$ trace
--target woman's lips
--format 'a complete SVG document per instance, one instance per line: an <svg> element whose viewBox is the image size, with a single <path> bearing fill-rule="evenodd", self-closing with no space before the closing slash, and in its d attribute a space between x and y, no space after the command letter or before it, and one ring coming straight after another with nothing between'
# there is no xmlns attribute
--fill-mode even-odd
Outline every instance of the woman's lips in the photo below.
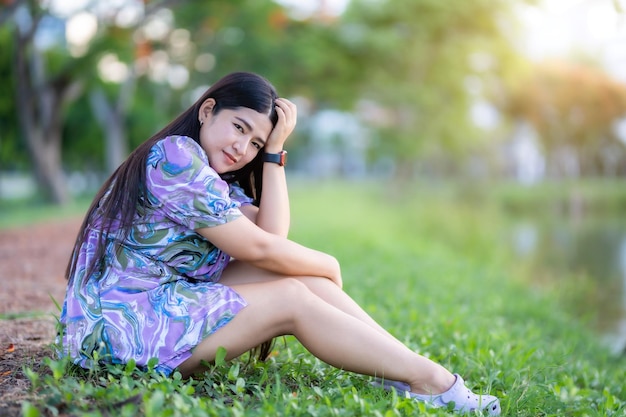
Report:
<svg viewBox="0 0 626 417"><path fill-rule="evenodd" d="M225 151L222 152L225 154L227 161L229 161L233 164L236 164L234 163L238 162L236 158L227 152Z"/></svg>

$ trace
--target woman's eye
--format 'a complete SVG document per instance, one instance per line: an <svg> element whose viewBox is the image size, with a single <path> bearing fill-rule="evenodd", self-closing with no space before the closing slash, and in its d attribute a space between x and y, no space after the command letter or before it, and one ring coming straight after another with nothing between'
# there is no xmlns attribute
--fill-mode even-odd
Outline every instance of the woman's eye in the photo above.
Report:
<svg viewBox="0 0 626 417"><path fill-rule="evenodd" d="M242 133L244 133L244 130L242 126L236 123L234 125L238 131L239 130Z"/></svg>
<svg viewBox="0 0 626 417"><path fill-rule="evenodd" d="M255 142L252 142L252 145L258 150L260 150L262 147L259 143Z"/></svg>

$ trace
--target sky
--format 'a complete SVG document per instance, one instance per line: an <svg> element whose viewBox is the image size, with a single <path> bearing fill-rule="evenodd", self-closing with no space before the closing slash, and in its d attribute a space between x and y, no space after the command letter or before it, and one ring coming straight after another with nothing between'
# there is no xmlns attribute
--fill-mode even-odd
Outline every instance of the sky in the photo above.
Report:
<svg viewBox="0 0 626 417"><path fill-rule="evenodd" d="M565 56L576 51L582 51L594 57L601 62L610 74L621 81L626 83L626 0L543 0L540 7L526 7L521 9L520 17L526 28L525 36L522 42L523 50L531 59L539 60L554 56ZM619 7L624 11L618 12Z"/></svg>

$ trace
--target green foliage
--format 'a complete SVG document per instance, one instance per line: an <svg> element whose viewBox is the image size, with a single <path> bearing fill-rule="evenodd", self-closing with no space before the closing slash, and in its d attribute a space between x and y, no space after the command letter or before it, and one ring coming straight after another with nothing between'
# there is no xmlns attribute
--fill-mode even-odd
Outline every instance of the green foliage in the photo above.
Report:
<svg viewBox="0 0 626 417"><path fill-rule="evenodd" d="M553 91L552 100L544 103L558 118L538 121L539 130L561 132L544 140L550 149L565 139L588 155L583 162L585 172L609 174L622 169L605 162L607 154L623 157L625 152L608 128L623 103L621 88L594 71L565 71L523 78L519 69L524 63L510 43L516 27L515 5L533 0L378 0L352 0L344 16L313 16L305 20L293 20L281 6L270 0L201 1L197 2L146 1L146 11L166 6L173 16L173 30L189 32L190 44L178 48L169 36L159 40L146 39L139 27L121 28L114 25L112 16L101 16L99 31L84 55L75 58L61 44L41 54L44 76L42 82L52 86L79 79L83 95L69 97L61 112L62 119L51 126L63 126L63 168L99 170L104 164L104 133L93 114L88 96L96 90L103 91L112 109L127 86L101 80L97 66L101 56L110 53L136 71L136 88L123 114L130 150L162 127L190 103L192 89L210 84L229 71L244 70L259 72L272 81L283 95L308 97L315 110L328 107L352 110L365 100L376 105L361 114L376 130L371 142L372 154L389 156L397 161L398 173L411 175L416 160L452 171L474 146L499 140L477 129L469 118L469 110L475 99L486 95L512 117L541 109L541 91ZM5 81L0 87L0 169L28 169L30 164L23 134L18 127L15 104L16 76L10 65L15 51L13 20L0 28L0 75ZM183 65L190 71L190 81L184 92L150 78L145 60L154 52L163 53L170 64ZM215 64L210 70L198 70L195 65L198 54L211 54ZM47 10L32 2L23 3L37 14L48 14ZM577 113L580 106L593 109L582 120ZM588 129L566 122L574 119L586 122ZM568 88L581 79L586 88ZM306 140L292 141L296 148Z"/></svg>
<svg viewBox="0 0 626 417"><path fill-rule="evenodd" d="M452 154L468 149L482 138L469 117L469 111L472 99L467 83L469 76L480 79L488 69L494 77L504 76L506 66L502 62L508 59L512 49L502 23L505 19L509 27L514 25L513 2L480 0L470 1L393 0L380 2L354 0L342 24L344 29L352 26L350 37L352 45L358 45L361 52L360 69L364 74L357 79L358 89L355 99L364 98L371 100L380 107L378 114L368 114L365 118L377 120L382 138L380 148L402 162L414 161L418 156ZM489 68L478 68L473 62L478 54L489 63Z"/></svg>
<svg viewBox="0 0 626 417"><path fill-rule="evenodd" d="M283 8L273 1L240 0L233 2L206 2L201 6L194 3L181 4L173 9L176 19L176 25L191 31L192 39L196 53L211 53L215 59L215 67L208 73L196 72L191 64L192 84L205 85L232 71L249 71L256 72L271 80L282 94L292 94L299 83L298 71L294 71L294 66L301 67L294 58L296 51L302 47L302 41L290 33L290 28L298 23L290 21Z"/></svg>
<svg viewBox="0 0 626 417"><path fill-rule="evenodd" d="M297 181L291 183L294 240L335 254L342 263L345 288L370 314L411 348L463 375L472 389L490 392L501 397L504 416L620 416L626 412L626 388L622 382L626 358L612 357L585 328L573 322L549 294L529 290L499 242L506 219L498 204L467 188L420 183L412 185L401 198L392 196L388 187L375 183L313 183ZM283 341L279 340L269 362L259 362L246 356L230 362L224 361L225 351L206 373L185 381L177 372L168 379L150 369L141 370L133 363L86 371L70 365L64 360L45 359L46 372L27 371L33 388L31 400L23 405L24 415L217 416L359 416L450 415L446 411L431 409L408 399L369 386L369 378L336 370L315 359L290 336Z"/></svg>
<svg viewBox="0 0 626 417"><path fill-rule="evenodd" d="M13 82L6 82L13 80L12 74L13 70L12 63L14 59L14 40L13 35L8 26L0 26L0 79L6 80L0 84L0 169L7 170L24 169L28 164L28 158L24 143L20 141L16 122L17 118L17 109L15 103L15 94Z"/></svg>
<svg viewBox="0 0 626 417"><path fill-rule="evenodd" d="M468 99L464 77L473 72L468 59L476 51L495 56L495 62L509 50L497 21L512 18L509 12L511 2L478 0L448 2L399 0L376 2L354 0L345 15L335 19L313 18L303 21L292 20L282 7L270 0L238 0L234 1L176 2L171 7L174 27L190 32L190 45L179 51L166 39L156 41L143 39L134 28L119 28L106 18L100 19L100 31L82 57L71 57L66 47L51 48L44 56L47 79L81 80L85 97L94 89L103 89L112 103L121 93L121 85L104 82L98 75L97 65L103 54L112 53L130 67L156 51L165 53L171 63L184 65L190 72L189 89L209 84L228 72L242 70L259 72L272 81L283 95L302 95L310 98L317 107L335 107L350 109L362 98L372 99L395 114L387 131L383 131L386 149L393 150L392 156L410 159L425 152L462 149L472 136L472 128L467 119ZM134 103L128 110L127 126L130 142L139 143L176 115L188 104L184 94L150 78L139 70ZM74 167L86 154L88 167L101 166L104 146L94 144L103 139L86 97L69 104L64 115L64 162ZM195 69L195 58L202 53L210 53L216 59L214 68L204 73ZM2 144L10 155L18 153L15 121ZM14 81L3 85L13 91ZM0 68L10 61L0 58ZM10 46L10 36L1 42ZM16 75L8 73L6 78L14 80ZM37 9L37 13L47 13L46 9ZM1 57L12 49L8 46Z"/></svg>
<svg viewBox="0 0 626 417"><path fill-rule="evenodd" d="M101 172L103 165L104 142L102 129L96 124L91 122L93 117L88 97L82 96L77 100L68 113L65 122L63 137L64 138L62 147L64 156L64 160L66 168L82 171L88 166L90 170Z"/></svg>
<svg viewBox="0 0 626 417"><path fill-rule="evenodd" d="M502 95L507 97L500 109L511 119L523 120L532 125L538 135L540 145L549 161L549 169L553 172L568 172L558 154L568 150L572 153L584 175L593 175L602 174L611 176L624 171L626 163L626 148L615 132L614 124L622 120L626 112L626 84L608 75L598 67L598 63L571 63L559 61L547 61L533 66L529 72L507 88Z"/></svg>

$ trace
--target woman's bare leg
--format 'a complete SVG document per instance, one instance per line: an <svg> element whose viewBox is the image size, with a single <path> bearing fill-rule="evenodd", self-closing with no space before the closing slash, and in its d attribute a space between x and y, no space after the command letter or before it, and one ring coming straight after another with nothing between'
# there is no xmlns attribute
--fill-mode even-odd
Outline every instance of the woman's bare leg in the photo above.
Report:
<svg viewBox="0 0 626 417"><path fill-rule="evenodd" d="M320 277L293 277L303 283L315 294L331 305L369 325L381 333L401 344L403 344L381 326L368 314L344 291L328 279ZM232 261L223 273L220 283L229 286L253 283L267 282L279 280L285 278L274 273L258 268L246 263L238 261Z"/></svg>
<svg viewBox="0 0 626 417"><path fill-rule="evenodd" d="M371 326L321 299L296 279L286 278L280 280L254 284L234 285L234 289L247 301L248 306L239 312L232 321L207 338L196 347L191 357L178 368L186 376L201 368L201 360L212 362L219 347L225 347L228 360L236 357L265 341L280 335L292 334L314 355L330 365L353 372L408 382L413 393L436 394L446 391L455 381L455 377L443 367L412 351L393 339L382 334Z"/></svg>

